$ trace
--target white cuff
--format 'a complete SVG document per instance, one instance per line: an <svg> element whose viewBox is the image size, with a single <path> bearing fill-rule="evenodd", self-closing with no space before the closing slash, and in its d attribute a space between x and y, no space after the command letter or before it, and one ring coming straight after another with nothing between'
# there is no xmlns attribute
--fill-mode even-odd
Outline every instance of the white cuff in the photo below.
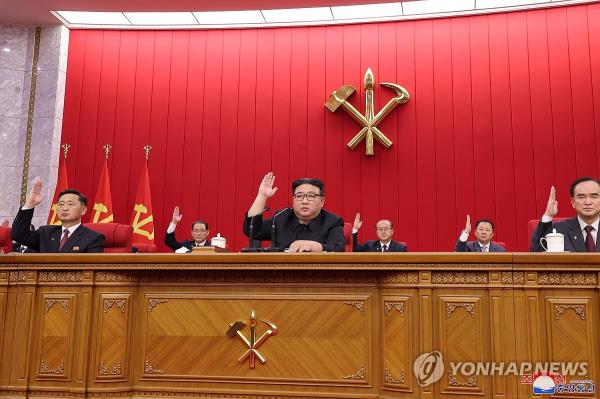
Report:
<svg viewBox="0 0 600 399"><path fill-rule="evenodd" d="M177 225L171 222L168 227L167 230L167 234L169 234L175 232L176 228Z"/></svg>
<svg viewBox="0 0 600 399"><path fill-rule="evenodd" d="M463 230L461 233L460 237L459 235L459 240L462 242L466 242L468 238L469 234L467 233Z"/></svg>
<svg viewBox="0 0 600 399"><path fill-rule="evenodd" d="M548 216L544 214L541 219L541 222L544 223L552 222L553 221L553 217L549 216Z"/></svg>
<svg viewBox="0 0 600 399"><path fill-rule="evenodd" d="M352 230L352 234L354 234L358 232L358 229L353 228Z"/></svg>

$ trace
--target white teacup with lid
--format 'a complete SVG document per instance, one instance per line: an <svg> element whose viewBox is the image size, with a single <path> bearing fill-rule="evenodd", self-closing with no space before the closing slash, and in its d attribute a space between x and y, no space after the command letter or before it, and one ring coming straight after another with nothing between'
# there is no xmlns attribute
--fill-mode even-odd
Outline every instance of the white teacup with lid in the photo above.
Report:
<svg viewBox="0 0 600 399"><path fill-rule="evenodd" d="M548 252L564 252L564 235L556 232L556 229L553 229L553 232L548 234L540 239L540 243L544 249ZM545 246L543 241L546 241L547 247Z"/></svg>
<svg viewBox="0 0 600 399"><path fill-rule="evenodd" d="M226 247L226 238L222 237L221 236L219 232L216 236L211 239L211 246L215 247L219 247L225 249Z"/></svg>

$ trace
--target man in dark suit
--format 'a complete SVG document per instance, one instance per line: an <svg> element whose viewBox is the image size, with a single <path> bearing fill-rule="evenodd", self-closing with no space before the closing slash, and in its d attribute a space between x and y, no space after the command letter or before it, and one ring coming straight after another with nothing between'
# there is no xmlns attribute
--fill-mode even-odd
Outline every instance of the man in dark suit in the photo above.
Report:
<svg viewBox="0 0 600 399"><path fill-rule="evenodd" d="M531 238L530 251L535 252L541 252L545 251L539 240L553 230L564 235L564 250L571 252L600 252L600 247L597 240L598 234L600 210L600 180L590 177L582 177L577 179L571 184L569 192L573 209L575 209L577 216L573 218L553 223L553 218L558 214L558 203L556 199L556 191L554 186L551 187L550 193L545 212Z"/></svg>
<svg viewBox="0 0 600 399"><path fill-rule="evenodd" d="M494 225L492 221L488 219L483 219L476 221L475 232L476 241L467 241L471 230L470 216L468 214L467 216L465 228L457 241L455 248L455 252L506 252L505 248L491 241L494 235Z"/></svg>
<svg viewBox="0 0 600 399"><path fill-rule="evenodd" d="M208 224L205 222L200 220L193 222L191 233L193 240L187 240L180 242L176 240L175 231L178 223L181 221L182 217L178 205L174 209L172 220L168 227L165 237L165 244L174 251L176 251L182 248L187 248L190 252L194 246L210 246L210 243L208 239L209 231Z"/></svg>
<svg viewBox="0 0 600 399"><path fill-rule="evenodd" d="M352 234L353 242L353 252L407 252L407 247L405 245L391 239L393 238L394 231L392 222L386 219L379 220L376 224L376 234L379 240L368 240L363 244L358 243L358 230L361 228L362 224L360 213L357 213L354 221Z"/></svg>
<svg viewBox="0 0 600 399"><path fill-rule="evenodd" d="M12 229L12 239L36 251L44 253L49 252L71 253L104 252L104 235L87 228L81 224L81 219L87 210L87 198L76 190L66 190L58 194L58 217L63 226L56 226L52 225L42 226L37 230L31 231L30 227L35 207L41 203L43 197L41 180L36 180L30 192L27 197L24 205L19 211L13 222Z"/></svg>
<svg viewBox="0 0 600 399"><path fill-rule="evenodd" d="M293 209L288 208L278 214L275 220L275 226L274 247L290 252L343 252L345 242L343 232L343 219L338 216L323 209L324 199L324 183L318 179L303 178L295 180L292 184L292 193ZM273 218L263 221L262 216L267 200L275 194L278 188L273 186L275 177L270 171L263 179L254 202L248 212L244 222L244 233L249 237L251 222L253 227L252 238L259 240L270 240Z"/></svg>

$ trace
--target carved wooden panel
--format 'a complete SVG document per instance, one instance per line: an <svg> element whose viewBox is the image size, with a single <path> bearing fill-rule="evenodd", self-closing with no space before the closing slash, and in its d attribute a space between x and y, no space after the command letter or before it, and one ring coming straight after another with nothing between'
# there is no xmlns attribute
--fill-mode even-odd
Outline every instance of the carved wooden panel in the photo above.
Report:
<svg viewBox="0 0 600 399"><path fill-rule="evenodd" d="M324 295L315 294L295 295L275 294L236 296L201 294L148 294L142 299L146 315L142 325L144 355L142 379L170 379L176 376L196 379L215 378L227 375L229 380L255 378L266 380L282 380L323 384L334 382L338 384L364 384L371 380L370 350L371 346L371 301L368 295ZM225 334L232 322L240 321L246 324L239 332L250 340L250 317L253 309L258 321L255 332L257 339L271 329L264 319L276 324L278 334L269 336L257 350L266 361L263 365L257 358L255 369L250 368L248 361L238 361L248 349L242 338L234 334L231 338Z"/></svg>
<svg viewBox="0 0 600 399"><path fill-rule="evenodd" d="M34 365L36 369L36 380L69 380L72 342L74 334L74 325L76 310L76 294L69 292L62 293L56 292L45 292L40 297L41 301L37 310L41 314L38 335L39 348Z"/></svg>
<svg viewBox="0 0 600 399"><path fill-rule="evenodd" d="M414 320L414 296L384 295L383 300L383 346L382 350L383 366L383 386L387 389L409 392L413 392L413 362L416 356L414 349L417 345L415 326L419 323Z"/></svg>
<svg viewBox="0 0 600 399"><path fill-rule="evenodd" d="M559 362L589 362L588 376L578 376L577 379L590 379L597 381L600 376L598 372L599 343L600 335L598 328L598 309L594 306L592 297L596 297L596 293L588 292L587 296L582 293L577 296L571 297L556 295L549 295L545 297L546 311L546 334L548 338L548 357L550 361Z"/></svg>
<svg viewBox="0 0 600 399"><path fill-rule="evenodd" d="M99 293L96 309L96 322L97 326L95 360L93 367L95 371L95 381L100 382L104 381L108 382L121 381L126 380L126 370L128 370L128 346L130 330L131 300L130 302L131 294L127 293Z"/></svg>
<svg viewBox="0 0 600 399"><path fill-rule="evenodd" d="M438 300L438 317L440 329L439 338L440 350L444 356L446 370L442 379L438 382L442 393L484 393L484 382L481 376L465 374L459 372L455 375L448 366L450 362L477 362L485 358L484 348L489 342L489 328L484 328L484 318L488 310L482 308L484 302L480 296L468 295L439 295Z"/></svg>

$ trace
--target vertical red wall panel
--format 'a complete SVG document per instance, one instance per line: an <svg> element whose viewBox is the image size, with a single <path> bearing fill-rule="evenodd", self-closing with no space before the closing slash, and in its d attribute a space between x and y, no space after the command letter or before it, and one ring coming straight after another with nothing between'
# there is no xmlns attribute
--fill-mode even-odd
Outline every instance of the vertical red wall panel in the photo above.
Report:
<svg viewBox="0 0 600 399"><path fill-rule="evenodd" d="M556 184L562 186L568 186L577 175L574 126L573 121L572 86L570 77L569 52L569 44L566 15L566 9L562 8L555 10L549 10L547 17L548 27L548 65L551 87L552 127L558 134L554 135L554 149L556 153L561 155L556 157L554 166L556 170Z"/></svg>
<svg viewBox="0 0 600 399"><path fill-rule="evenodd" d="M160 220L155 220L155 229L159 224L163 227L156 236L156 241L160 243L163 239L163 233L172 219L172 211L175 206L181 206L183 190L188 178L192 178L194 168L186 170L184 166L184 157L182 153L186 145L185 138L188 81L189 32L179 31L173 32L169 70L170 70L167 126L165 132L166 142L164 142L165 150L164 179L163 184L165 193L171 193L163 196L163 202L160 206L162 210L162 216ZM181 234L188 234L189 224L197 217L191 213L187 214L180 208L180 212L186 217L182 221L182 226L178 234L181 241ZM160 205L153 199L153 208Z"/></svg>
<svg viewBox="0 0 600 399"><path fill-rule="evenodd" d="M435 185L436 189L435 196L436 204L446 203L445 209L437 214L436 249L450 251L454 249L453 243L448 241L449 237L456 235L457 228L454 223L456 219L455 172L455 161L453 151L447 150L452 148L454 143L453 114L453 90L452 71L453 67L451 37L451 20L446 20L441 23L435 24L433 28L433 50L435 55L433 68L434 102L435 156L436 178Z"/></svg>
<svg viewBox="0 0 600 399"><path fill-rule="evenodd" d="M452 99L454 114L453 124L454 134L454 142L453 147L455 163L455 180L456 216L454 228L454 234L455 240L464 228L467 214L473 218L472 223L476 218L475 173L473 133L472 85L471 80L470 43L470 26L467 18L454 18L452 22L451 36L452 40Z"/></svg>
<svg viewBox="0 0 600 399"><path fill-rule="evenodd" d="M505 200L514 197L514 182L505 176L514 176L513 138L512 131L510 93L510 79L509 66L507 62L490 62L490 78L491 106L493 129L492 141L494 154L493 162L495 195L494 201L495 205L495 214L494 219L496 226L495 236L500 242L517 235L517 226L515 218L516 206L515 201ZM489 29L492 33L489 38L490 53L494 59L500 59L507 60L509 56L508 45L507 22L505 14L497 14L489 17ZM516 247L509 246L508 250L516 250Z"/></svg>
<svg viewBox="0 0 600 399"><path fill-rule="evenodd" d="M327 186L326 207L351 222L359 210L365 223L360 240L374 238L373 223L387 217L396 223L396 239L408 242L411 251L451 250L468 213L474 218L491 216L497 224L497 238L506 242L510 250L528 249L527 221L542 215L550 186L557 185L561 216L572 214L567 193L570 180L581 174L598 175L600 167L600 30L600 3L493 15L341 26L205 31L71 31L62 142L72 145L67 167L72 184L93 199L103 159L102 144L113 144L110 167L116 221L129 222L144 155L143 145L153 146L149 162L157 242L161 242L175 205L180 205L185 220L179 235L182 239L189 234L189 223L199 217L209 222L213 235L221 231L235 250L247 245L240 224L266 171L275 171L280 192L268 203L273 210L291 205L290 184L293 179L306 176L323 177ZM341 109L333 114L323 106L331 91L350 84L358 89L349 101L363 113L365 104L363 78L367 67L371 67L376 78L375 113L394 95L378 83L388 81L407 87L412 99L389 115L380 128L395 143L388 150L375 142L375 156L366 158L364 142L352 151L345 145L361 128Z"/></svg>
<svg viewBox="0 0 600 399"><path fill-rule="evenodd" d="M219 158L214 165L218 168L212 172L218 176L217 189L217 209L216 220L220 220L213 230L213 234L221 233L225 237L234 238L234 233L239 234L239 229L234 228L240 224L241 218L237 218L232 211L235 207L236 197L235 174L237 169L236 144L238 136L245 133L238 128L238 113L240 93L239 89L240 83L241 68L239 55L240 51L240 31L234 30L224 32L223 49L223 69L222 76L227 77L222 80L221 109L220 134L214 139L219 141Z"/></svg>
<svg viewBox="0 0 600 399"><path fill-rule="evenodd" d="M416 169L417 149L416 114L416 110L414 98L416 85L415 80L415 56L414 23L410 22L403 24L396 24L396 56L395 60L397 73L395 81L402 85L410 94L411 98L408 103L398 107L397 116L397 140L394 145L398 155L398 165L395 177L384 177L386 184L397 185L398 193L398 217L396 221L395 232L396 236L407 243L409 252L419 248L417 239L421 228L416 210L418 206L418 199L416 192L418 178ZM381 217L387 217L383 212Z"/></svg>
<svg viewBox="0 0 600 399"><path fill-rule="evenodd" d="M575 136L575 149L577 164L576 171L579 176L597 174L596 167L598 158L593 109L593 97L591 81L590 58L590 48L588 36L588 31L587 13L585 8L578 8L566 9L567 26L569 41L569 52L567 57L570 62L573 107L572 108ZM560 112L569 111L568 109Z"/></svg>
<svg viewBox="0 0 600 399"><path fill-rule="evenodd" d="M538 218L542 215L537 212L537 205L535 184L532 129L531 102L529 72L527 33L527 19L525 13L516 13L508 19L507 27L509 52L508 57L511 110L511 117L513 136L512 148L514 155L514 194L510 197L516 204L516 214L517 236L513 237L512 244L518 243L518 249L525 250L529 248L527 230L522 227L527 225L527 220ZM502 239L509 241L510 236Z"/></svg>
<svg viewBox="0 0 600 399"><path fill-rule="evenodd" d="M343 136L343 122L344 118L339 115L342 111L332 113L324 106L326 102L322 101L324 116L323 130L325 137L325 151L326 155L324 161L325 171L323 176L327 185L327 192L326 207L339 212L343 209L344 198L343 191L343 177L345 170L343 166L346 142ZM325 29L324 45L325 49L325 68L322 80L324 95L323 100L327 99L331 91L336 90L344 85L343 70L344 66L341 61L343 57L344 27L337 26ZM346 214L346 222L352 222L354 215Z"/></svg>
<svg viewBox="0 0 600 399"><path fill-rule="evenodd" d="M418 200L417 209L418 222L421 227L418 231L418 241L417 248L427 251L437 250L437 224L438 216L436 176L435 141L435 103L433 43L433 21L418 21L415 25L415 90L413 98L416 108L417 155L416 163L417 183L415 188Z"/></svg>
<svg viewBox="0 0 600 399"><path fill-rule="evenodd" d="M404 232L399 219L399 179L395 177L398 166L399 139L400 133L398 129L398 112L392 112L380 126L383 133L394 143L389 150L384 150L381 145L377 144L376 155L379 159L379 170L384 173L377 172L380 195L378 213L373 218L377 219L379 214L384 215L385 219L390 219L394 225L395 234L399 234ZM381 24L378 30L378 75L375 83L388 82L398 82L396 66L397 55L396 50L398 46L397 41L395 24ZM375 114L390 100L395 97L395 93L387 88L382 88L377 92ZM370 220L364 229L364 236L372 237L375 220ZM352 215L343 215L351 220ZM404 81L401 86L406 87Z"/></svg>
<svg viewBox="0 0 600 399"><path fill-rule="evenodd" d="M236 236L238 242L245 243L242 231L241 222L253 199L256 187L253 171L256 157L262 157L262 147L255 153L256 124L257 98L259 80L257 74L257 43L258 34L257 30L245 30L241 32L240 45L240 59L239 63L241 76L239 83L238 100L238 112L237 123L238 127L236 164L232 166L232 175L235 179L235 186L236 198L234 208L229 210L234 218L233 227L234 234L232 238ZM223 179L227 182L232 183L232 179ZM262 171L269 170L265 166Z"/></svg>
<svg viewBox="0 0 600 399"><path fill-rule="evenodd" d="M201 173L202 159L202 143L204 135L203 127L204 109L205 70L206 64L206 32L200 31L190 32L188 55L188 64L186 102L184 145L179 151L183 156L183 168L178 172L183 178L182 187L181 202L173 205L179 205L185 221L181 233L186 234L193 221L207 217L203 214L201 185L203 173ZM165 213L166 218L170 209L166 208Z"/></svg>
<svg viewBox="0 0 600 399"><path fill-rule="evenodd" d="M600 7L589 7L586 9L588 12L587 24L589 31L588 37L589 39L591 78L592 89L593 93L593 109L596 144L596 154L600 153L600 25L596 22L600 20ZM600 157L597 157L597 163L596 168L600 170Z"/></svg>

